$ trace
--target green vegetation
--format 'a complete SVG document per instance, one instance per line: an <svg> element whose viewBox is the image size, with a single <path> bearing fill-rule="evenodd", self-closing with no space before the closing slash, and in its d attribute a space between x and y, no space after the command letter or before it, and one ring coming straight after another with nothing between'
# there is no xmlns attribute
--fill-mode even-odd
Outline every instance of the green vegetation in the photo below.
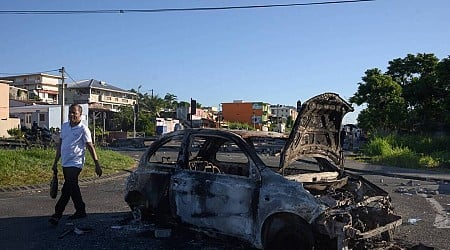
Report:
<svg viewBox="0 0 450 250"><path fill-rule="evenodd" d="M254 127L245 123L235 122L231 122L229 123L228 124L228 128L231 129L248 130L256 130L253 128Z"/></svg>
<svg viewBox="0 0 450 250"><path fill-rule="evenodd" d="M358 126L368 133L375 133L381 131L392 133L401 132L414 133L450 132L450 56L440 60L433 54L419 54L415 55L409 54L404 58L398 58L388 62L388 70L384 73L378 69L370 69L366 71L356 93L350 98L350 102L359 105L366 105L358 117Z"/></svg>
<svg viewBox="0 0 450 250"><path fill-rule="evenodd" d="M53 172L51 170L55 155L55 149L46 149L32 148L34 149L0 150L0 187L23 186L28 185L49 183ZM129 169L133 167L135 162L132 158L113 151L97 148L96 150L103 168L103 175L106 175L116 173L124 169ZM95 175L95 166L88 152L86 154L86 164L79 178L94 177ZM59 163L59 178L63 178L61 167Z"/></svg>
<svg viewBox="0 0 450 250"><path fill-rule="evenodd" d="M448 148L450 141L449 136L426 136L430 134L450 134L450 56L440 60L433 54L419 53L415 55L409 54L403 58L399 58L389 61L386 73L376 68L367 70L359 84L357 92L349 99L350 103L366 106L358 116L358 126L366 132L370 139L363 152L372 157L372 162L387 165L414 168L424 167L429 168L443 167L450 168L450 152Z"/></svg>
<svg viewBox="0 0 450 250"><path fill-rule="evenodd" d="M447 146L450 144L450 136L444 136L436 137L420 135L411 135L401 136L389 135L387 136L377 136L370 140L363 150L364 154L371 156L371 162L384 165L411 168L450 168L450 153Z"/></svg>
<svg viewBox="0 0 450 250"><path fill-rule="evenodd" d="M15 138L22 138L24 137L24 133L20 129L16 128L11 128L13 129L8 129L7 132L9 135Z"/></svg>

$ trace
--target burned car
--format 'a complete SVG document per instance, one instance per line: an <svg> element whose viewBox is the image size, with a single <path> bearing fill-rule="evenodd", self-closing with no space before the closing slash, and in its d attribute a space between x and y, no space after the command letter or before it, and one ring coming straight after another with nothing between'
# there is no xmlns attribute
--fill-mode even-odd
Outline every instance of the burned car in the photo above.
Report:
<svg viewBox="0 0 450 250"><path fill-rule="evenodd" d="M388 193L360 176L349 173L343 169L343 153L339 140L339 133L343 116L353 108L335 93L324 93L310 99L303 104L289 136L272 132L246 131L235 131L216 129L185 129L166 134L151 144L140 160L138 168L127 179L125 200L135 213L151 215L161 220L187 225L192 228L222 236L229 236L239 238L253 247L268 249L331 249L364 248L364 242L376 240L391 240L394 228L401 224L401 218L393 213Z"/></svg>

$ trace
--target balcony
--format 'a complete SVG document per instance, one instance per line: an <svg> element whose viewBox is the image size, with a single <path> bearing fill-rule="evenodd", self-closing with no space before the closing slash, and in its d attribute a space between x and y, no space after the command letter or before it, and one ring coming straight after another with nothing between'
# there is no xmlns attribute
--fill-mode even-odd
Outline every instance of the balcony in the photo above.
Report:
<svg viewBox="0 0 450 250"><path fill-rule="evenodd" d="M82 94L78 94L73 96L74 101L78 103L92 103L99 102L99 96L97 95Z"/></svg>
<svg viewBox="0 0 450 250"><path fill-rule="evenodd" d="M102 95L99 96L99 101L101 102L117 104L124 105L132 105L134 102L134 100L132 99L117 97Z"/></svg>

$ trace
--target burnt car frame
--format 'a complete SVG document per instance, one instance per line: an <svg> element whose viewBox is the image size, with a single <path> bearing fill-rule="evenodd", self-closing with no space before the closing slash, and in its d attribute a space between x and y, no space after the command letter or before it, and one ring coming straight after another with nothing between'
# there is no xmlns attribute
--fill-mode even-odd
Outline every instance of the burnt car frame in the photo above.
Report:
<svg viewBox="0 0 450 250"><path fill-rule="evenodd" d="M138 168L127 178L125 200L136 215L153 215L160 220L182 224L201 231L239 238L253 247L268 249L331 249L362 248L366 242L377 240L391 240L394 228L401 224L401 218L393 213L389 194L360 176L349 173L343 169L344 158L339 139L339 133L343 116L354 109L335 93L325 93L307 100L302 106L289 137L279 133L250 131L233 131L217 129L185 129L166 134L151 144L140 160Z"/></svg>

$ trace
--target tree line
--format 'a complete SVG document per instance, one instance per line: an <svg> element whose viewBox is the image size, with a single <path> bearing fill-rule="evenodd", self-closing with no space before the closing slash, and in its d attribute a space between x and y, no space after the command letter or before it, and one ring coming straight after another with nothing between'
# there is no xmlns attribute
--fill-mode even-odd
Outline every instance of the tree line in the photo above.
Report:
<svg viewBox="0 0 450 250"><path fill-rule="evenodd" d="M377 68L367 70L359 83L357 92L351 97L349 101L359 106L366 105L357 118L359 127L370 133L383 132L391 133L404 132L408 133L415 132L419 133L450 132L450 56L440 60L433 54L419 53L415 55L409 54L403 58L394 59L388 62L387 72L383 72Z"/></svg>

